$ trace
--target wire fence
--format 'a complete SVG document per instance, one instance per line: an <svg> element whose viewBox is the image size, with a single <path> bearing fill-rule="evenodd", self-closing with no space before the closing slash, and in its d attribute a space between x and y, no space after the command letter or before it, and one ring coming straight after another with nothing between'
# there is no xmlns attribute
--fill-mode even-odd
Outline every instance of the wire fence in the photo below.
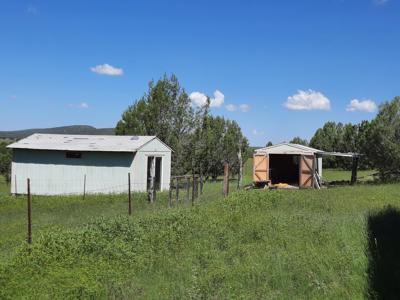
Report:
<svg viewBox="0 0 400 300"><path fill-rule="evenodd" d="M25 219L28 225L27 242L32 243L32 224L42 224L33 228L48 227L49 223L56 225L60 223L60 218L65 219L64 213L68 213L68 219L89 220L88 217L99 216L111 216L125 214L131 215L143 210L164 209L181 206L192 206L199 202L212 201L226 197L229 191L229 186L233 189L237 184L236 180L228 181L229 175L225 167L224 180L213 181L205 180L203 176L197 174L171 177L171 181L165 184L158 181L154 177L149 180L136 182L132 180L130 173L126 174L126 178L95 177L84 176L80 179L68 178L38 178L34 176L27 178L16 176L7 184L0 182L0 201L4 198L8 201L14 199L19 202L26 201L28 214L24 213L20 216ZM59 217L45 218L40 218L48 214L54 214ZM50 209L56 206L57 210ZM22 208L18 204L17 209ZM68 199L71 195L75 197Z"/></svg>

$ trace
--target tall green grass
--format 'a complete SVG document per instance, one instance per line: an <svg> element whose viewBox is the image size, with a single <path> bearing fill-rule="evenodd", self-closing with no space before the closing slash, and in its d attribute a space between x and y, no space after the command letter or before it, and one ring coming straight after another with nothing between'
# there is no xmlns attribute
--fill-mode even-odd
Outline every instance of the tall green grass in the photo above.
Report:
<svg viewBox="0 0 400 300"><path fill-rule="evenodd" d="M179 299L184 298L206 299L255 298L290 299L297 298L359 299L364 297L367 283L366 273L368 260L365 255L366 241L366 217L370 211L380 209L389 204L400 207L400 185L359 186L320 190L278 191L267 191L259 190L236 192L226 199L198 203L193 207L182 206L171 209L157 209L131 217L123 216L111 216L95 218L87 224L71 227L48 228L35 237L33 246L20 245L0 267L0 298L54 299L77 298L153 298ZM60 217L60 206L49 203L48 209Z"/></svg>
<svg viewBox="0 0 400 300"><path fill-rule="evenodd" d="M351 177L351 171L347 170L335 169L323 169L323 177L324 181L330 182L331 181L350 181ZM358 181L361 182L371 181L375 179L373 178L375 177L371 176L377 172L374 170L359 170L357 173Z"/></svg>

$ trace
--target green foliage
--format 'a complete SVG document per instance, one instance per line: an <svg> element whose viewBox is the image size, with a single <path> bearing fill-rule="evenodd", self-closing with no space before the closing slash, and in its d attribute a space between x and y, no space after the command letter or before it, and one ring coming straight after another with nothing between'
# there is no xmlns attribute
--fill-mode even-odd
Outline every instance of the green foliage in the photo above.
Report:
<svg viewBox="0 0 400 300"><path fill-rule="evenodd" d="M399 207L400 190L398 185L348 187L326 190L276 191L251 191L234 193L226 199L197 205L192 208L181 208L156 211L131 218L120 216L97 218L85 225L66 229L52 227L37 236L31 248L21 244L10 260L0 266L0 299L10 299L121 298L208 299L255 298L294 299L327 298L331 299L350 298L363 298L367 283L366 273L368 260L365 254L366 240L366 217L370 211L380 209L388 204ZM54 214L58 214L57 205L64 205L64 200L48 207Z"/></svg>
<svg viewBox="0 0 400 300"><path fill-rule="evenodd" d="M215 180L222 173L223 165L225 162L229 163L232 174L237 174L239 172L240 162L238 155L240 150L244 161L245 161L248 156L247 150L248 148L248 141L243 135L239 126L235 121L227 120L222 117L215 117L205 113L203 115L201 123L193 136L191 149L195 149L194 156L192 157L193 161L194 170L200 170L204 175L212 177Z"/></svg>
<svg viewBox="0 0 400 300"><path fill-rule="evenodd" d="M243 153L247 153L248 143L237 123L220 117L214 117L209 114L209 103L195 111L193 110L190 99L185 91L180 85L177 78L173 75L169 77L165 76L156 82L150 82L148 92L125 111L116 127L116 134L123 135L156 135L173 149L172 160L172 174L181 175L189 172L198 173L215 178L223 172L223 163L228 162L231 166L233 172L237 173L239 168L238 153L240 148Z"/></svg>
<svg viewBox="0 0 400 300"><path fill-rule="evenodd" d="M269 140L266 144L266 147L272 146L274 144L270 141Z"/></svg>
<svg viewBox="0 0 400 300"><path fill-rule="evenodd" d="M297 136L298 137L294 137L290 142L291 143L298 144L306 146L308 146L308 141L305 139L303 139Z"/></svg>
<svg viewBox="0 0 400 300"><path fill-rule="evenodd" d="M11 150L6 148L9 143L10 142L2 141L0 139L0 175L3 175L6 179L8 182L9 180L11 168L12 154Z"/></svg>
<svg viewBox="0 0 400 300"><path fill-rule="evenodd" d="M346 124L331 122L325 123L323 127L318 129L310 141L310 146L319 149L330 152L341 152L346 153L351 152L364 154L369 142L366 136L368 128L370 123L367 121L363 121L360 123L355 125L350 123ZM347 158L337 157L324 157L324 167L331 168L337 168L350 169L352 165L352 160ZM362 156L359 165L359 169L371 169L372 167L369 158Z"/></svg>
<svg viewBox="0 0 400 300"><path fill-rule="evenodd" d="M379 170L381 178L387 180L400 178L400 101L400 97L395 97L392 101L384 103L380 108L378 115L371 123L367 131L366 136L367 146L365 150L368 157L372 162L375 167Z"/></svg>
<svg viewBox="0 0 400 300"><path fill-rule="evenodd" d="M400 177L400 147L400 97L396 97L391 101L383 104L380 109L376 117L370 122L365 120L357 124L345 124L332 122L328 122L321 128L316 131L310 142L310 146L326 151L349 152L354 152L362 154L359 164L359 169L377 169L380 173L381 180L398 180ZM351 160L345 158L327 157L324 161L324 166L330 168L338 168L351 169Z"/></svg>
<svg viewBox="0 0 400 300"><path fill-rule="evenodd" d="M117 124L115 131L117 135L156 135L174 150L172 158L174 163L172 165L174 174L184 174L188 166L187 162L189 154L186 150L194 124L194 114L189 97L185 91L180 85L176 76L167 77L165 74L164 77L156 82L152 81L149 84L148 92L127 109L122 115L121 119Z"/></svg>

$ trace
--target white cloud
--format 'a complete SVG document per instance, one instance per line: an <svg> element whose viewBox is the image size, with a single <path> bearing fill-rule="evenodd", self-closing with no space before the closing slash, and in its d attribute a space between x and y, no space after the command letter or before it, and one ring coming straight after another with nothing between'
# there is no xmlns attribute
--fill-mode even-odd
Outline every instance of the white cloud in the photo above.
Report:
<svg viewBox="0 0 400 300"><path fill-rule="evenodd" d="M197 92L192 92L189 96L189 97L194 104L200 107L205 105L207 102L207 96L203 93L199 92L195 91ZM214 93L214 98L210 98L210 107L220 107L223 105L224 101L224 94L218 90L217 89Z"/></svg>
<svg viewBox="0 0 400 300"><path fill-rule="evenodd" d="M80 102L82 103L75 104L71 104L67 105L71 108L80 109L88 109L89 107L88 103L84 102Z"/></svg>
<svg viewBox="0 0 400 300"><path fill-rule="evenodd" d="M310 89L305 91L300 89L295 95L289 96L287 100L284 105L287 108L291 110L330 110L330 100L320 92L318 92Z"/></svg>
<svg viewBox="0 0 400 300"><path fill-rule="evenodd" d="M251 109L250 105L246 104L241 104L239 107L242 112L246 112L250 111L250 107Z"/></svg>
<svg viewBox="0 0 400 300"><path fill-rule="evenodd" d="M347 106L346 111L350 112L359 111L368 112L372 112L376 111L377 107L377 106L374 101L368 99L364 100L352 99L350 102Z"/></svg>
<svg viewBox="0 0 400 300"><path fill-rule="evenodd" d="M264 131L260 131L256 129L253 129L252 132L253 135L256 136L260 136L265 134L265 132Z"/></svg>
<svg viewBox="0 0 400 300"><path fill-rule="evenodd" d="M123 75L123 69L114 67L108 64L101 64L103 65L99 65L90 68L91 71L98 74L112 76L119 76Z"/></svg>
<svg viewBox="0 0 400 300"><path fill-rule="evenodd" d="M192 103L199 107L201 107L205 105L207 101L207 96L204 94L200 92L192 92L189 96L190 100L191 98Z"/></svg>
<svg viewBox="0 0 400 300"><path fill-rule="evenodd" d="M233 104L229 104L224 107L229 111L232 112L237 110L237 106Z"/></svg>
<svg viewBox="0 0 400 300"><path fill-rule="evenodd" d="M218 90L217 89L214 93L214 98L211 98L210 101L210 107L219 107L223 105L224 101L224 94Z"/></svg>

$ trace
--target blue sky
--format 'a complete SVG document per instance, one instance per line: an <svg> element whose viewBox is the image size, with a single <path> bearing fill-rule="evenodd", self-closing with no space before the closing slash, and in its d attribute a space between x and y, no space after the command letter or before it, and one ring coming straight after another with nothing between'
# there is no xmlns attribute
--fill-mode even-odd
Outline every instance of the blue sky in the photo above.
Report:
<svg viewBox="0 0 400 300"><path fill-rule="evenodd" d="M212 112L238 121L252 145L264 145L269 139L276 143L297 136L308 138L327 121L356 122L374 117L377 105L400 94L400 4L398 0L282 0L278 1L50 1L0 1L0 130L85 124L101 127L114 127L123 110L146 92L149 80L159 78L165 73L175 73L196 104L201 103L204 94L214 98Z"/></svg>

